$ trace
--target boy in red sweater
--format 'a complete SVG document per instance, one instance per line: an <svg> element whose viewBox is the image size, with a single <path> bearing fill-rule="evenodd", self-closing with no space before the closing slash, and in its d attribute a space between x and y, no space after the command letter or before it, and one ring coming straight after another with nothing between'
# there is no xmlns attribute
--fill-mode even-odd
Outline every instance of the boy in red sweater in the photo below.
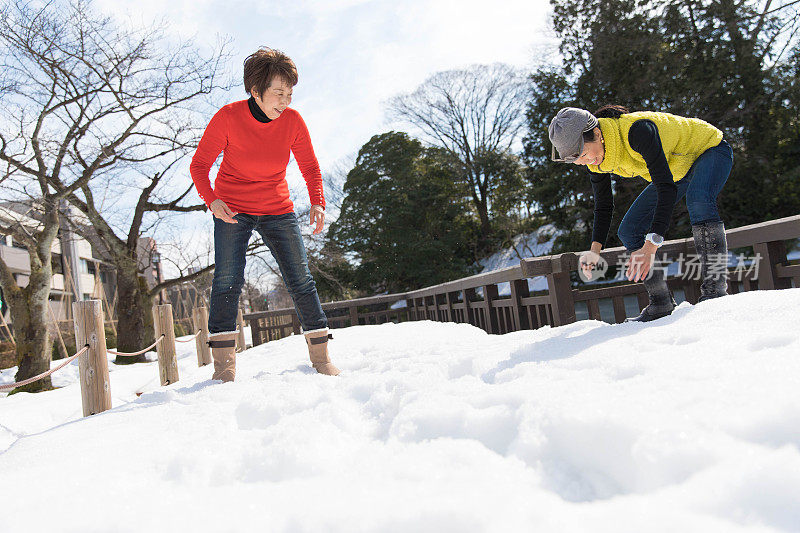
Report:
<svg viewBox="0 0 800 533"><path fill-rule="evenodd" d="M310 221L316 234L323 230L325 202L320 171L305 123L297 111L288 107L298 76L295 65L289 57L277 50L262 48L244 60L244 86L251 98L226 105L215 114L205 131L190 165L190 171L197 190L214 215L215 269L210 302L209 339L214 361L214 379L233 381L235 374L235 324L239 297L244 281L245 253L253 229L261 235L276 260L285 283L293 299L306 339L312 365L321 374L336 375L340 372L330 361L327 348L328 324L317 294L315 283L309 271L306 252L285 177L290 150L294 155L307 186L312 205ZM208 172L222 151L223 158L212 190Z"/></svg>

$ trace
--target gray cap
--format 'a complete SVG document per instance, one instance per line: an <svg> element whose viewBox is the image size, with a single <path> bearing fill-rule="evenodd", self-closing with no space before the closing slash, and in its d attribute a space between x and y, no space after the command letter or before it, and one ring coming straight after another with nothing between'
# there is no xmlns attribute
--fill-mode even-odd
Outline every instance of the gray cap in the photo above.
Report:
<svg viewBox="0 0 800 533"><path fill-rule="evenodd" d="M584 146L583 133L591 130L598 126L598 119L588 111L577 108L568 107L560 110L552 120L548 128L550 140L553 146L551 157L552 161L571 163L580 156Z"/></svg>

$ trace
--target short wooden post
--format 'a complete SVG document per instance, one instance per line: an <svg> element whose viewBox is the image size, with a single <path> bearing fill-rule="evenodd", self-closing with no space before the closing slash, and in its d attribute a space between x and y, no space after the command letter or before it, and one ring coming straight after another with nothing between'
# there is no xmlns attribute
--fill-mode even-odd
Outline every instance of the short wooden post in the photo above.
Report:
<svg viewBox="0 0 800 533"><path fill-rule="evenodd" d="M261 319L255 318L251 318L247 320L250 323L252 343L254 347L263 343L262 335L259 320Z"/></svg>
<svg viewBox="0 0 800 533"><path fill-rule="evenodd" d="M439 305L439 295L437 294L432 295L433 300L433 304L434 320L437 321L443 321L441 315L441 311Z"/></svg>
<svg viewBox="0 0 800 533"><path fill-rule="evenodd" d="M448 321L453 322L458 322L456 315L456 311L453 305L457 299L457 292L451 292L446 292L446 300Z"/></svg>
<svg viewBox="0 0 800 533"><path fill-rule="evenodd" d="M759 289L766 290L783 289L791 287L791 278L779 278L776 267L787 262L787 257L785 245L782 241L775 241L771 242L753 244L754 251L757 255L758 265L758 275L757 280Z"/></svg>
<svg viewBox="0 0 800 533"><path fill-rule="evenodd" d="M172 309L172 304L153 305L152 313L153 313L155 333L157 339L164 335L164 337L157 345L157 350L161 385L164 386L177 382L179 379L177 364L175 339Z"/></svg>
<svg viewBox="0 0 800 533"><path fill-rule="evenodd" d="M237 327L236 344L236 348L235 348L237 352L244 351L246 348L246 342L244 329L245 325L243 317L243 313L241 309L239 309L237 315Z"/></svg>
<svg viewBox="0 0 800 533"><path fill-rule="evenodd" d="M480 323L477 311L472 304L472 300L475 298L476 292L475 288L468 288L463 291L463 299L465 306L465 322L478 327Z"/></svg>
<svg viewBox="0 0 800 533"><path fill-rule="evenodd" d="M88 344L89 348L86 353L78 357L83 416L89 416L112 408L112 406L102 306L100 300L88 300L73 303L74 328L77 347L78 351Z"/></svg>
<svg viewBox="0 0 800 533"><path fill-rule="evenodd" d="M552 259L552 273L546 275L547 279L549 292L550 307L552 311L553 326L560 326L576 322L576 316L570 278L569 259L570 254L564 254Z"/></svg>
<svg viewBox="0 0 800 533"><path fill-rule="evenodd" d="M417 317L416 308L415 302L413 298L405 298L408 321L418 321Z"/></svg>
<svg viewBox="0 0 800 533"><path fill-rule="evenodd" d="M522 298L529 297L529 287L527 279L521 279L519 280L512 280L510 284L512 303L513 301L512 314L516 330L532 329L528 319L526 308L522 303Z"/></svg>
<svg viewBox="0 0 800 533"><path fill-rule="evenodd" d="M293 334L298 335L301 333L301 326L299 318L296 312L292 312L291 317L291 323Z"/></svg>
<svg viewBox="0 0 800 533"><path fill-rule="evenodd" d="M625 322L627 316L625 307L624 298L623 296L612 296L612 302L615 318L615 322L619 324Z"/></svg>
<svg viewBox="0 0 800 533"><path fill-rule="evenodd" d="M199 332L196 337L196 346L198 361L198 366L202 367L211 363L212 361L210 348L207 343L209 334L208 327L208 311L206 307L195 307L192 314L194 330Z"/></svg>
<svg viewBox="0 0 800 533"><path fill-rule="evenodd" d="M599 302L597 299L587 300L587 306L590 319L595 320L601 320L601 315L599 307Z"/></svg>
<svg viewBox="0 0 800 533"><path fill-rule="evenodd" d="M499 291L496 284L483 286L484 300L483 304L486 320L485 328L488 333L493 334L500 333L500 329L497 314L493 312L493 302L499 298Z"/></svg>
<svg viewBox="0 0 800 533"><path fill-rule="evenodd" d="M358 308L359 307L355 305L351 305L353 306L350 306L349 311L351 326L355 326L359 325Z"/></svg>

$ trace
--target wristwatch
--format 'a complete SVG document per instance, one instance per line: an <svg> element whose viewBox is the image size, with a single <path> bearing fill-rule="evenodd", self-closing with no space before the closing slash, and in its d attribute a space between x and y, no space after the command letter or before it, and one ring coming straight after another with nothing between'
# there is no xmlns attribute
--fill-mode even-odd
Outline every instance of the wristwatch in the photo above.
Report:
<svg viewBox="0 0 800 533"><path fill-rule="evenodd" d="M648 233L645 238L645 240L653 244L657 247L660 247L664 242L664 237L658 234L654 233Z"/></svg>

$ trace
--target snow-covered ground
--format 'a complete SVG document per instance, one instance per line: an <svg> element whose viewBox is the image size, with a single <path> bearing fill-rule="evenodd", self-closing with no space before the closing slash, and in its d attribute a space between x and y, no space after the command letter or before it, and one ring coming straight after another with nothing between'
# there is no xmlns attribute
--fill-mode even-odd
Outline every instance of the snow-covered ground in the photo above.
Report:
<svg viewBox="0 0 800 533"><path fill-rule="evenodd" d="M611 325L596 321L495 336L467 325L421 322L336 329L330 349L343 374L336 378L317 375L308 367L303 337L289 337L241 353L236 383L210 382L211 367L197 368L193 343L179 344L181 381L166 388L157 387L155 363L112 368L113 410L83 419L74 364L56 376L57 391L0 398L0 531L179 532L221 531L386 532L714 532L800 531L800 289L745 293L692 306L683 303L672 316L650 324ZM14 369L2 373L7 382Z"/></svg>

